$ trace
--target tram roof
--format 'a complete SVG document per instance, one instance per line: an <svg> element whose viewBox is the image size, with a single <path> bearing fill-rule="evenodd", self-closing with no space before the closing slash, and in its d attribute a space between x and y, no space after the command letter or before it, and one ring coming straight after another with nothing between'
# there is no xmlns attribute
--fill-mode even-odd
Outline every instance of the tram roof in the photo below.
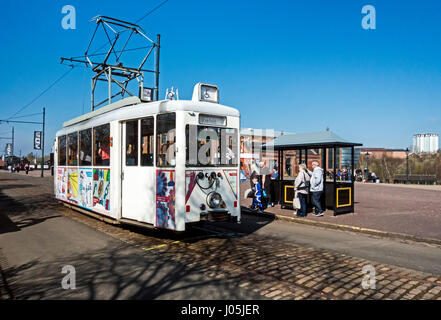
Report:
<svg viewBox="0 0 441 320"><path fill-rule="evenodd" d="M240 113L237 109L216 103L188 100L165 100L143 103L138 97L132 96L110 104L88 113L82 115L63 123L63 128L68 127L110 112L128 107L141 107L145 109L146 114L152 114L164 112L171 112L180 110L187 111L201 112L208 114L230 116L240 116ZM131 109L127 108L127 112L131 112Z"/></svg>
<svg viewBox="0 0 441 320"><path fill-rule="evenodd" d="M265 148L273 148L276 150L290 150L305 148L321 148L325 147L329 148L334 147L343 147L362 146L362 144L348 141L340 137L334 133L330 131L323 131L319 132L296 134L292 134L282 135L278 137L272 141L264 145Z"/></svg>

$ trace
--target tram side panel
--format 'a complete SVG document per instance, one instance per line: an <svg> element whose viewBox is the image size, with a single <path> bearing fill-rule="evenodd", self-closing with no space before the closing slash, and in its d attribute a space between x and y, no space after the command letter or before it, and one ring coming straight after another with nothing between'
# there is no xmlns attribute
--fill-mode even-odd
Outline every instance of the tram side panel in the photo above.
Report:
<svg viewBox="0 0 441 320"><path fill-rule="evenodd" d="M87 210L91 211L116 219L118 218L118 199L114 196L118 194L117 188L119 179L118 176L118 170L113 170L118 159L116 159L117 153L111 143L110 146L110 160L109 165L103 166L84 166L78 165L74 166L58 165L59 152L58 137L55 143L55 153L54 157L55 161L54 176L54 194L56 199L60 200ZM110 136L113 137L114 131L111 124Z"/></svg>

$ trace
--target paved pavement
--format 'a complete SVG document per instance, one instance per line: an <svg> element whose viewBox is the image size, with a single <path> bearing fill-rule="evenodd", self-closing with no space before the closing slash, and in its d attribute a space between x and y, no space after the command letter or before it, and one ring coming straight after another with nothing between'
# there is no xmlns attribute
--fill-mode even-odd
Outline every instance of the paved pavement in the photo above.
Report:
<svg viewBox="0 0 441 320"><path fill-rule="evenodd" d="M355 213L334 216L332 211L328 210L323 217L315 217L310 213L306 219L307 220L378 230L387 232L407 234L413 236L430 239L441 240L441 189L437 186L399 186L382 184L364 183L355 183ZM267 212L284 216L293 217L293 211L288 209L281 209L279 205L266 210ZM242 198L244 192L249 186L249 182L242 182L241 187ZM242 203L243 207L251 204L251 199L245 199Z"/></svg>
<svg viewBox="0 0 441 320"><path fill-rule="evenodd" d="M245 215L241 225L209 224L202 228L180 235L168 232L110 225L61 206L51 199L53 179L16 175L0 171L0 263L2 276L0 282L0 297L23 299L216 299L441 299L440 248L414 244L407 244L341 232L330 234L328 230ZM75 290L62 290L61 285L63 275L60 270L65 264L76 267L77 286ZM361 282L364 276L361 269L368 264L376 269L376 289L362 289Z"/></svg>

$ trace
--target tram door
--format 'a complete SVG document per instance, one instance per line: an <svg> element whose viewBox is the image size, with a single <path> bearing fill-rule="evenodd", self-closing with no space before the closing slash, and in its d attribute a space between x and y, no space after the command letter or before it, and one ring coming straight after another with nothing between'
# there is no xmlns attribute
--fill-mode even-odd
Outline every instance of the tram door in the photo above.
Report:
<svg viewBox="0 0 441 320"><path fill-rule="evenodd" d="M155 177L153 163L154 137L154 117L148 117L146 118L128 121L122 123L122 158L122 217L148 223L154 223L154 205Z"/></svg>

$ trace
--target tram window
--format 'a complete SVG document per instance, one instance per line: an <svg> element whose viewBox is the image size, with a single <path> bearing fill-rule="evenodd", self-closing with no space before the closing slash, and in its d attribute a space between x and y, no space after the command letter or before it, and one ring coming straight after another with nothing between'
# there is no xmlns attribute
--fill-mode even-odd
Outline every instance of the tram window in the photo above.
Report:
<svg viewBox="0 0 441 320"><path fill-rule="evenodd" d="M154 137L154 117L149 117L141 120L141 166L153 166L153 159Z"/></svg>
<svg viewBox="0 0 441 320"><path fill-rule="evenodd" d="M186 141L187 145L186 149L187 161L187 166L195 165L210 166L230 166L238 164L237 147L238 140L237 133L237 129L229 128L224 128L204 126L186 125Z"/></svg>
<svg viewBox="0 0 441 320"><path fill-rule="evenodd" d="M58 138L58 165L66 165L66 136L61 136L59 137Z"/></svg>
<svg viewBox="0 0 441 320"><path fill-rule="evenodd" d="M80 143L80 150L79 155L80 161L80 165L85 166L90 166L92 163L92 151L91 134L91 129L85 129L87 130L80 131L79 139Z"/></svg>
<svg viewBox="0 0 441 320"><path fill-rule="evenodd" d="M77 166L78 164L78 134L79 133L75 132L68 135L68 166Z"/></svg>
<svg viewBox="0 0 441 320"><path fill-rule="evenodd" d="M129 166L137 166L138 164L138 120L133 120L135 121L130 121L126 122L126 165Z"/></svg>
<svg viewBox="0 0 441 320"><path fill-rule="evenodd" d="M94 148L94 166L110 166L110 125L106 124L101 126L93 128Z"/></svg>
<svg viewBox="0 0 441 320"><path fill-rule="evenodd" d="M175 134L176 130L176 117L175 113L168 113L166 114L159 114L157 117L157 156L156 163L158 167L175 166L175 144L176 138Z"/></svg>

